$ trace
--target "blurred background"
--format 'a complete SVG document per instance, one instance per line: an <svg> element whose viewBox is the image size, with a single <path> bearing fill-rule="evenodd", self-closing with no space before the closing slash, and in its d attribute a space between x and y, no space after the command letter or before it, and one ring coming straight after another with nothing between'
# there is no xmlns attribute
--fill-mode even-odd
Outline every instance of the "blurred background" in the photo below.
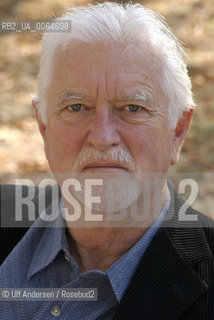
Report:
<svg viewBox="0 0 214 320"><path fill-rule="evenodd" d="M164 15L169 25L178 38L184 43L189 59L189 72L192 79L195 101L197 105L191 129L183 146L179 164L173 170L177 172L210 172L214 178L214 66L214 0L145 0L140 3ZM37 75L39 66L40 46L41 35L29 33L11 33L9 34L0 34L0 157L0 174L18 172L48 172L49 168L43 152L43 144L35 121L31 104L30 93L37 94ZM15 19L35 20L50 19L61 14L66 7L71 7L76 4L86 4L86 1L48 0L28 0L24 1L14 0L0 0L0 19ZM209 208L213 207L213 178L208 187L205 185L203 201L207 203Z"/></svg>

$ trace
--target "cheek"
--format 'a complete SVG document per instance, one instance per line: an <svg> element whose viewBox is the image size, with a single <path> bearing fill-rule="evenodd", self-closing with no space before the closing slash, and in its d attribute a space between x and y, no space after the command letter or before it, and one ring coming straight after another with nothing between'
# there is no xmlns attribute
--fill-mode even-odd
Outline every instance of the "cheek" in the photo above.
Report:
<svg viewBox="0 0 214 320"><path fill-rule="evenodd" d="M133 132L132 138L129 138L129 148L131 152L135 159L136 163L141 169L144 172L156 172L167 171L169 166L171 149L171 145L168 133L168 129L164 127L155 128L148 126L144 126Z"/></svg>
<svg viewBox="0 0 214 320"><path fill-rule="evenodd" d="M143 131L139 134L135 135L134 143L131 144L131 141L130 143L132 150L133 148L133 153L136 158L136 162L139 162L139 164L143 164L143 166L145 166L152 161L155 161L155 149L157 152L157 147L153 144L156 144L156 139L154 139L154 132L151 133L147 130L141 130Z"/></svg>
<svg viewBox="0 0 214 320"><path fill-rule="evenodd" d="M82 137L80 134L81 131L74 130L71 126L63 124L63 125L55 123L55 124L47 128L45 143L46 155L49 161L51 167L56 173L56 170L60 171L65 170L71 170L77 156L80 150L82 143Z"/></svg>

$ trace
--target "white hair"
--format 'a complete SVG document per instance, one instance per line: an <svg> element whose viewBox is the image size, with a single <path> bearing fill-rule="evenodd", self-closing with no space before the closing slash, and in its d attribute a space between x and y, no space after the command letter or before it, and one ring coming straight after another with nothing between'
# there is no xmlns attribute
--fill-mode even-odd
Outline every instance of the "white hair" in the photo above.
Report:
<svg viewBox="0 0 214 320"><path fill-rule="evenodd" d="M44 33L42 41L42 50L40 62L40 69L38 77L38 108L44 122L46 122L46 94L51 78L53 70L53 61L56 49L65 47L77 41L85 43L108 42L121 43L127 47L134 45L143 50L143 43L149 44L154 52L155 56L160 57L162 64L160 87L164 93L168 104L169 112L169 124L171 128L175 128L178 121L184 112L189 110L195 107L193 100L191 88L191 82L187 72L186 61L186 55L180 43L167 26L162 16L139 4L121 4L110 2L106 2L85 6L76 6L66 11L63 15L54 21L67 20L71 21L71 32L67 33Z"/></svg>

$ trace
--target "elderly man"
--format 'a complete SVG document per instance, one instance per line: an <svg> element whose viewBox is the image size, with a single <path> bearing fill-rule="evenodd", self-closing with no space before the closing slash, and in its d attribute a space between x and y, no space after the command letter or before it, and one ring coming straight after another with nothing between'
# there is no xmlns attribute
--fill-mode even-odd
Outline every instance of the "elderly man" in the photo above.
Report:
<svg viewBox="0 0 214 320"><path fill-rule="evenodd" d="M105 3L82 7L75 7L58 20L72 20L71 33L45 34L42 43L42 51L38 84L38 98L33 98L33 105L41 134L44 140L46 157L61 189L62 194L57 218L49 223L43 221L42 215L33 225L1 266L0 284L4 288L97 288L97 299L81 301L63 300L47 300L1 301L1 320L55 319L121 319L126 320L197 319L210 320L214 318L213 272L213 222L190 207L187 211L188 215L197 215L197 222L191 227L178 219L178 213L183 203L173 191L169 192L165 177L169 167L177 163L182 144L189 128L194 108L190 80L187 73L184 52L176 38L164 23L160 16L138 4L121 5L114 3ZM86 205L86 193L93 186L100 191L100 202L93 197L95 207L89 209L91 202ZM107 219L117 213L120 217L123 211L123 219ZM86 178L87 182L85 193L80 190ZM146 201L150 203L149 216L145 206ZM109 189L104 183L109 179L112 183ZM211 228L202 228L205 223Z"/></svg>

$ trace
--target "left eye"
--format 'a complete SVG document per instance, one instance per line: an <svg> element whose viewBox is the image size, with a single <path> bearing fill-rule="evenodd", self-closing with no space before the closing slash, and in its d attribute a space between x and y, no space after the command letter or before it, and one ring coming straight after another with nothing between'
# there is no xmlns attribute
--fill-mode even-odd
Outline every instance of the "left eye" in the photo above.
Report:
<svg viewBox="0 0 214 320"><path fill-rule="evenodd" d="M68 109L71 111L75 111L73 112L77 111L76 112L81 110L82 106L82 104L73 104L69 106L68 105Z"/></svg>
<svg viewBox="0 0 214 320"><path fill-rule="evenodd" d="M136 105L128 105L125 109L131 112L136 112L140 110L142 108L140 106Z"/></svg>

